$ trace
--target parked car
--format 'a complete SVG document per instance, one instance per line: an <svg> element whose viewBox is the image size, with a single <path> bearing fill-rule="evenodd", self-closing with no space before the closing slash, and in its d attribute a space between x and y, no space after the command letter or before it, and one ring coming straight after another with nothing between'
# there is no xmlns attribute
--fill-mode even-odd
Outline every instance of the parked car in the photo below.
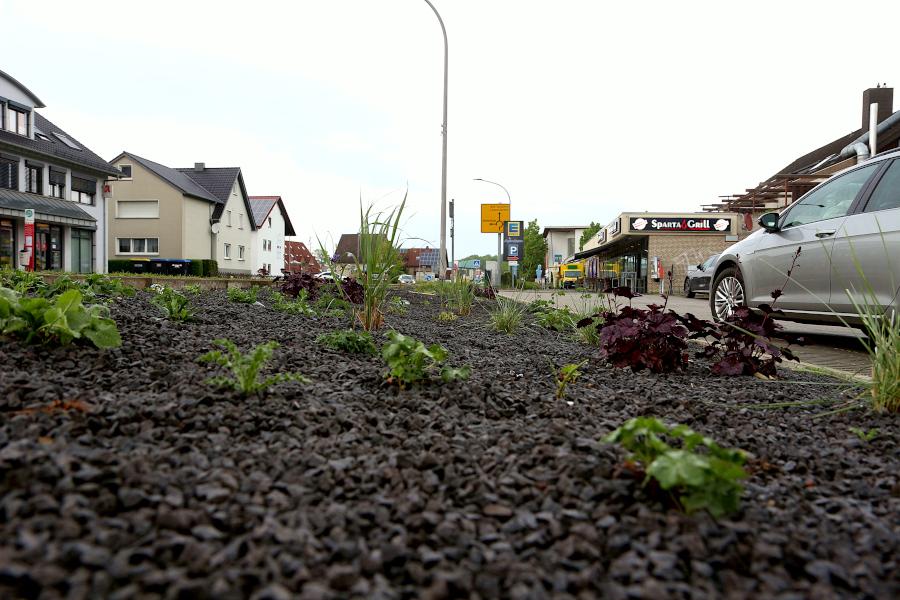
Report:
<svg viewBox="0 0 900 600"><path fill-rule="evenodd" d="M696 293L709 293L712 269L719 255L717 254L711 256L701 263L692 268L688 268L684 284L684 289L685 295L689 298L695 297Z"/></svg>
<svg viewBox="0 0 900 600"><path fill-rule="evenodd" d="M900 151L894 150L840 172L816 187L781 212L766 213L758 219L761 229L723 251L714 268L710 308L714 318L721 319L729 315L735 306L747 305L753 308L773 302L773 290L781 291L774 306L784 311L786 320L812 322L861 324L849 295L864 303L863 291L873 295L881 307L898 315L900 275ZM786 274L795 262L789 280Z"/></svg>
<svg viewBox="0 0 900 600"><path fill-rule="evenodd" d="M415 280L413 276L408 274L401 274L398 278L398 282L402 284L414 284Z"/></svg>
<svg viewBox="0 0 900 600"><path fill-rule="evenodd" d="M315 278L325 282L334 282L334 277L330 271L324 271L314 275Z"/></svg>

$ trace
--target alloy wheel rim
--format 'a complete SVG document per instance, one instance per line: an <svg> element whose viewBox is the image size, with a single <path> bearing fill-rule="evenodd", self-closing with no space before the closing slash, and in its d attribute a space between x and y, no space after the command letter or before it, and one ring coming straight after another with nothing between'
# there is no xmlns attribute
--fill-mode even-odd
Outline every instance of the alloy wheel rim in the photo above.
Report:
<svg viewBox="0 0 900 600"><path fill-rule="evenodd" d="M722 279L717 287L715 294L715 310L718 318L723 319L731 315L735 307L744 306L744 292L742 284L737 278L729 276Z"/></svg>

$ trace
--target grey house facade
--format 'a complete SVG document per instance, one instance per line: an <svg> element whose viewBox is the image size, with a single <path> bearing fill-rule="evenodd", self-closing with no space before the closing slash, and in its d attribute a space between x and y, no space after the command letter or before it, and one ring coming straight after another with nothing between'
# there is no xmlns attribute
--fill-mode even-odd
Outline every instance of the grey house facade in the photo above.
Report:
<svg viewBox="0 0 900 600"><path fill-rule="evenodd" d="M0 268L24 268L31 258L20 252L25 245L25 214L29 209L34 211L35 225L33 245L34 270L54 270L80 272L105 272L107 264L104 183L107 178L118 176L120 172L73 137L36 111L45 106L36 95L13 77L0 70Z"/></svg>

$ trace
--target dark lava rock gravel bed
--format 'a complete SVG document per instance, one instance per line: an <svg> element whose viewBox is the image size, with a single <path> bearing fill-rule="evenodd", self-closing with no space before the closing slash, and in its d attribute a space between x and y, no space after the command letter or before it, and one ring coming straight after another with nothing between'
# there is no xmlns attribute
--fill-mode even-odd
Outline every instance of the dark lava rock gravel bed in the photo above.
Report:
<svg viewBox="0 0 900 600"><path fill-rule="evenodd" d="M113 352L78 346L52 349L1 342L0 358L0 597L81 598L450 598L900 598L900 466L897 418L855 412L813 420L814 409L759 410L753 403L836 397L842 388L816 375L786 371L784 382L712 377L701 363L682 375L658 376L617 371L592 358L565 401L554 400L552 367L596 356L592 350L532 326L512 337L488 331L484 306L454 323L437 323L437 301L411 293L408 315L388 315L388 325L429 343L440 342L451 350L451 363L475 368L470 381L399 391L381 383L382 361L328 351L313 343L316 334L341 327L339 319L285 316L265 306L227 303L224 292L208 292L197 299L198 321L180 325L161 320L144 292L112 306L125 343ZM643 495L640 483L619 472L623 453L597 441L620 423L636 415L654 415L695 429L755 455L740 514L722 520L667 511ZM218 337L228 337L244 348L275 338L282 345L271 363L278 371L300 371L314 382L279 384L265 398L242 399L204 386L211 369L195 361ZM863 443L848 428L879 429L876 439Z"/></svg>

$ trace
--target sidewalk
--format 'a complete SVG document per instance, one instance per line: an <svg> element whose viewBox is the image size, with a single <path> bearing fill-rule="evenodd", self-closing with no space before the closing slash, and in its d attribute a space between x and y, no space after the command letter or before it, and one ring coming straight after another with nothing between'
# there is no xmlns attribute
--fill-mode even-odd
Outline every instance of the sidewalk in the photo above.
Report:
<svg viewBox="0 0 900 600"><path fill-rule="evenodd" d="M782 322L785 330L794 333L802 334L806 341L805 345L791 347L802 362L852 375L869 375L871 367L870 361L860 342L863 337L861 331L841 326L818 325ZM501 290L501 295L527 302L537 299L543 299L555 302L557 306L580 310L584 307L605 301L603 294L592 293L586 294L576 291L566 290L564 295L555 295L556 290L539 290L523 291ZM703 297L691 299L681 296L671 296L666 307L682 314L691 313L701 319L711 319L711 314L707 298ZM650 304L663 304L663 299L657 294L648 294L632 299L633 306L645 307ZM785 361L785 365L790 367L793 361ZM619 301L627 302L626 298Z"/></svg>

